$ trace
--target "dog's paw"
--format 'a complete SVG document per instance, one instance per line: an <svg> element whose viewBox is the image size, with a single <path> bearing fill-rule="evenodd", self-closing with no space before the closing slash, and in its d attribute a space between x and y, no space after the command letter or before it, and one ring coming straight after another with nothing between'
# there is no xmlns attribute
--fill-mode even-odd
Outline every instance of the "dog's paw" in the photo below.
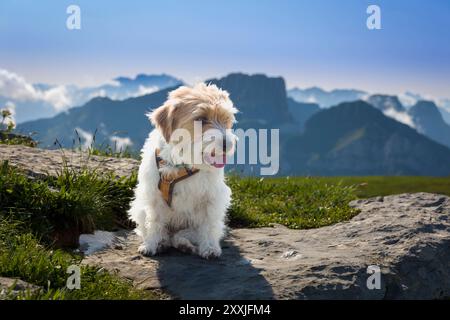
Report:
<svg viewBox="0 0 450 320"><path fill-rule="evenodd" d="M199 254L202 258L209 259L214 259L220 257L222 251L219 245L201 245L199 249Z"/></svg>
<svg viewBox="0 0 450 320"><path fill-rule="evenodd" d="M197 248L191 243L191 241L184 237L177 235L175 235L172 240L172 246L177 249L185 253L195 253L197 252Z"/></svg>
<svg viewBox="0 0 450 320"><path fill-rule="evenodd" d="M144 243L138 247L138 253L139 253L145 256L151 256L156 255L157 251L158 253L157 246L150 245L145 243Z"/></svg>

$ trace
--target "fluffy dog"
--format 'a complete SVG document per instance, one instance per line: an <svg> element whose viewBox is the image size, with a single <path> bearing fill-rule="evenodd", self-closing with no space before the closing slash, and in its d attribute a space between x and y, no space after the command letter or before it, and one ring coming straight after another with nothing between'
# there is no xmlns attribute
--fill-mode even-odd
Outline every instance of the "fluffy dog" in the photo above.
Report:
<svg viewBox="0 0 450 320"><path fill-rule="evenodd" d="M137 186L135 190L135 196L128 215L136 224L136 232L142 239L142 244L137 251L144 255L154 255L166 248L171 246L181 250L197 254L206 259L221 256L220 240L224 235L225 227L224 218L231 199L231 190L224 182L224 168L226 157L234 153L236 138L231 132L237 110L229 98L229 94L213 85L201 83L193 87L182 86L170 93L166 102L147 115L155 128L149 135L142 150L142 162L139 169ZM173 188L170 203L164 198L159 186L160 178L171 182L179 173L180 169L195 173L176 183ZM191 139L181 142L176 132L189 133ZM201 131L196 130L198 124L201 124ZM161 161L159 164L155 152Z"/></svg>

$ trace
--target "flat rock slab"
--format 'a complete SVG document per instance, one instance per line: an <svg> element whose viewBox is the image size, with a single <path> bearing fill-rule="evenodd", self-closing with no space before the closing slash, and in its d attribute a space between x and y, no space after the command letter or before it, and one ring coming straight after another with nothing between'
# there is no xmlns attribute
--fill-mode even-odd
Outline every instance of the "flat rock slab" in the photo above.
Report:
<svg viewBox="0 0 450 320"><path fill-rule="evenodd" d="M35 293L41 289L40 287L15 278L0 277L0 300L5 299L10 299L20 294L24 295L25 294L30 294Z"/></svg>
<svg viewBox="0 0 450 320"><path fill-rule="evenodd" d="M91 169L98 169L102 172L108 171L113 172L118 176L129 176L133 171L137 171L139 166L139 161L134 159L105 157L89 155L86 153L75 152L71 150L62 149L58 150L47 150L17 145L4 145L0 144L0 162L6 160L13 166L18 167L26 172L29 176L38 177L44 177L49 175L56 176L66 164L69 168L78 169L88 168Z"/></svg>
<svg viewBox="0 0 450 320"><path fill-rule="evenodd" d="M132 233L127 234L120 247L99 252L85 258L84 262L102 266L110 270L117 270L122 276L132 280L136 287L144 289L163 289L175 298L188 299L417 299L436 299L450 297L450 198L438 194L416 193L353 201L351 205L361 210L360 214L349 221L318 229L304 230L291 230L278 225L273 228L247 229L233 229L223 243L223 255L219 260L208 261L172 250L155 257L143 257L137 254L138 238ZM377 266L381 272L373 274L368 273L368 266ZM368 280L376 288L369 289L367 285ZM379 275L380 285L378 290L376 279Z"/></svg>

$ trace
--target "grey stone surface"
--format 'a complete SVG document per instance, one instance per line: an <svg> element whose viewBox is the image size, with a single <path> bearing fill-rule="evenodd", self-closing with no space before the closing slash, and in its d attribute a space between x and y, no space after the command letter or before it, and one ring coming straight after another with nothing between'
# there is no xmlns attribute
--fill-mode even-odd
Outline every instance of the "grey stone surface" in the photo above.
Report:
<svg viewBox="0 0 450 320"><path fill-rule="evenodd" d="M15 297L20 294L34 293L40 290L40 287L28 283L19 279L13 278L0 277L0 300Z"/></svg>
<svg viewBox="0 0 450 320"><path fill-rule="evenodd" d="M28 175L40 177L48 175L55 175L63 168L63 164L66 163L68 167L78 169L87 167L92 169L99 168L102 172L109 171L113 172L118 176L129 176L133 171L137 171L139 165L139 161L133 159L115 158L96 156L89 156L85 153L75 152L71 150L48 150L17 145L4 145L0 144L0 161L7 160L12 165L20 168L28 173Z"/></svg>
<svg viewBox="0 0 450 320"><path fill-rule="evenodd" d="M281 226L270 228L231 230L223 245L223 255L219 260L208 261L172 250L155 257L143 257L137 254L138 238L130 232L120 249L109 249L87 257L83 262L100 265L111 270L116 270L124 277L131 279L137 287L145 289L164 289L176 298L189 299L418 299L437 299L450 296L450 198L441 195L417 193L353 201L352 205L360 209L361 213L349 221L313 230L291 230ZM381 288L369 290L366 284L369 276L367 269L371 264L380 267Z"/></svg>

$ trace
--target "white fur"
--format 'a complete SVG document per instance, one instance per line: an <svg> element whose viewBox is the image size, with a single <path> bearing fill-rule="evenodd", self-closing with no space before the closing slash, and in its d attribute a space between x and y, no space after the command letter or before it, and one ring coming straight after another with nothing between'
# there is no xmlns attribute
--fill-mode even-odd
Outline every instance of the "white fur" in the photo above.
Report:
<svg viewBox="0 0 450 320"><path fill-rule="evenodd" d="M182 250L190 251L206 258L218 257L221 253L220 241L224 234L224 221L226 210L230 203L231 191L224 181L224 169L212 168L203 168L196 174L175 184L171 208L166 204L158 188L159 174L155 158L155 149L159 147L161 157L171 163L170 154L171 145L167 144L156 128L150 134L146 141L142 150L143 157L138 176L138 184L135 190L135 199L132 203L129 212L129 218L137 224L136 233L142 238L143 242L138 251L145 255L153 255L166 247L172 246ZM162 170L172 170L173 168L162 168Z"/></svg>

